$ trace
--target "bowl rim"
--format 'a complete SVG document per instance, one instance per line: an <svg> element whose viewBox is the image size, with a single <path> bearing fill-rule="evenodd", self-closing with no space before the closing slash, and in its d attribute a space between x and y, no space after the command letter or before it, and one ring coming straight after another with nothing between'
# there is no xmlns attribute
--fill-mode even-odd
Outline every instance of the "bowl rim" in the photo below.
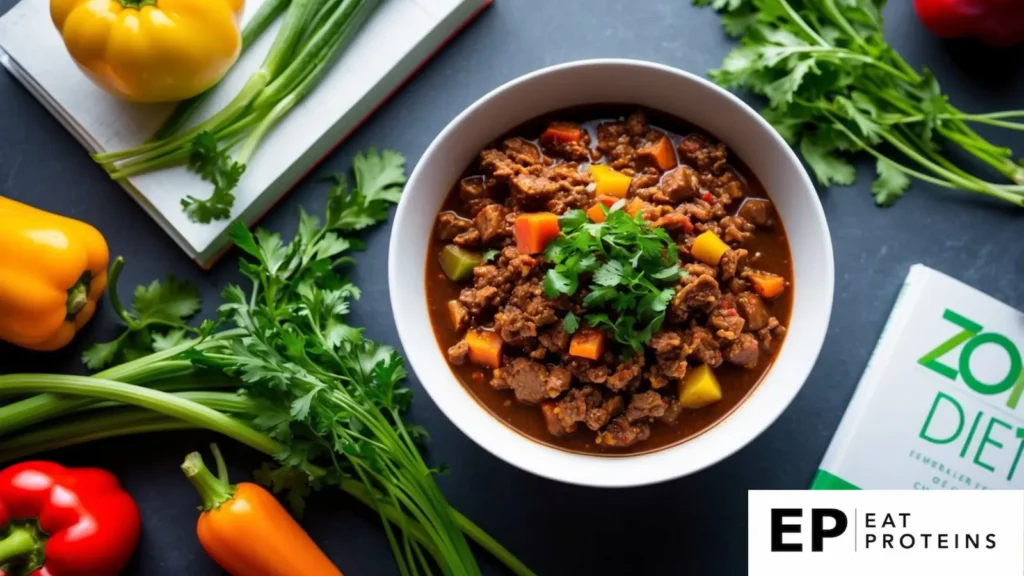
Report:
<svg viewBox="0 0 1024 576"><path fill-rule="evenodd" d="M460 418L455 407L445 400L439 386L453 383L490 420L530 444L561 455L602 461L612 465L625 465L631 461L676 450L735 417L735 413L755 395L776 366L774 362L762 375L757 385L730 413L694 438L645 453L618 456L590 455L568 451L536 441L501 421L472 394L457 378L445 359L444 363L449 370L442 384L432 383L434 378L417 377L423 388L449 421L476 444L503 461L531 474L568 484L604 488L636 487L656 484L696 473L718 463L739 451L765 432L789 407L806 382L818 360L828 331L834 299L834 258L831 235L821 202L816 193L811 210L814 222L825 241L823 279L825 286L823 314L815 325L820 327L820 337L813 338L811 347L802 350L810 360L797 366L789 378L800 382L753 426L752 432L701 462L688 468L675 467L650 473L644 477L629 475L591 478L565 477L552 470L532 465L522 458L513 457L512 451L499 440L485 438ZM808 173L791 147L763 117L734 94L697 75L678 68L644 60L616 58L598 58L571 61L541 68L505 82L477 99L448 123L423 152L406 183L406 190L413 188L424 166L423 160L432 157L448 138L461 129L465 121L499 95L541 77L583 67L621 67L649 69L653 72L667 73L697 84L741 110L770 137L797 169L803 188L816 191ZM389 243L388 262L389 297L397 331L414 373L411 348L423 345L403 319L404 303L395 295L401 292L399 262L395 255L399 248L399 232L411 204L404 193L396 211ZM431 334L429 345L439 350L435 335Z"/></svg>

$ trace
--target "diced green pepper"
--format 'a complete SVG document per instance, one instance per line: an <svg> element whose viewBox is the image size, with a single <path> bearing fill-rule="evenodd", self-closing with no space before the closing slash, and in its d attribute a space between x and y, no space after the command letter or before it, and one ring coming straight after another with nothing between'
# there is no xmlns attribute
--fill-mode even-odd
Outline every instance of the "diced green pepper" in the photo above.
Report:
<svg viewBox="0 0 1024 576"><path fill-rule="evenodd" d="M464 249L455 245L447 245L441 251L439 255L439 262L442 269L446 276L452 280L458 282L470 278L473 270L476 266L482 263L482 259L481 255Z"/></svg>

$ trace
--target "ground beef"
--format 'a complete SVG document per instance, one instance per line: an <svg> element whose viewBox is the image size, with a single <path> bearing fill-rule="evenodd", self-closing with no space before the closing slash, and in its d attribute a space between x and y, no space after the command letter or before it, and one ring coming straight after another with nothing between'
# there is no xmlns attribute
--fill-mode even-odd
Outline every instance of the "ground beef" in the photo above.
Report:
<svg viewBox="0 0 1024 576"><path fill-rule="evenodd" d="M609 373L609 367L605 364L583 359L573 357L566 355L567 365L574 377L583 382L597 384L603 384L607 380Z"/></svg>
<svg viewBox="0 0 1024 576"><path fill-rule="evenodd" d="M503 141L503 152L510 160L522 166L527 167L542 163L541 153L536 145L522 138L511 138Z"/></svg>
<svg viewBox="0 0 1024 576"><path fill-rule="evenodd" d="M572 374L566 368L560 367L553 367L550 371L549 377L547 381L547 387L548 395L553 398L570 389L572 382Z"/></svg>
<svg viewBox="0 0 1024 576"><path fill-rule="evenodd" d="M765 327L757 331L759 340L761 340L762 346L765 350L770 350L772 346L774 339L780 338L786 333L786 328L779 323L776 318L771 317Z"/></svg>
<svg viewBox="0 0 1024 576"><path fill-rule="evenodd" d="M720 174L725 167L727 154L725 144L713 144L704 137L699 135L693 135L684 139L678 146L678 151L681 159L691 166L702 172L709 172L713 174Z"/></svg>
<svg viewBox="0 0 1024 576"><path fill-rule="evenodd" d="M627 447L639 442L647 439L650 435L650 426L645 422L630 423L624 416L619 416L612 420L606 427L603 433L599 434L597 439L597 443L609 447Z"/></svg>
<svg viewBox="0 0 1024 576"><path fill-rule="evenodd" d="M475 248L480 244L481 236L479 231L474 227L454 237L453 243L461 247L468 248Z"/></svg>
<svg viewBox="0 0 1024 576"><path fill-rule="evenodd" d="M676 210L690 217L695 223L700 222L708 222L713 216L711 205L701 199L697 199L681 204Z"/></svg>
<svg viewBox="0 0 1024 576"><path fill-rule="evenodd" d="M753 368L757 365L759 354L759 341L755 337L748 333L741 333L735 340L726 350L724 354L725 361L747 368Z"/></svg>
<svg viewBox="0 0 1024 576"><path fill-rule="evenodd" d="M691 310L707 312L716 306L721 295L717 281L710 274L702 274L695 277L691 275L684 279L685 284L679 289L672 301L672 306L680 317L686 317Z"/></svg>
<svg viewBox="0 0 1024 576"><path fill-rule="evenodd" d="M460 182L459 194L462 201L467 202L484 199L490 199L493 189L487 187L486 178L482 175L464 178Z"/></svg>
<svg viewBox="0 0 1024 576"><path fill-rule="evenodd" d="M768 326L770 316L764 303L760 296L753 292L748 291L740 293L736 296L736 300L739 311L746 322L746 331L755 332Z"/></svg>
<svg viewBox="0 0 1024 576"><path fill-rule="evenodd" d="M699 178L695 170L688 166L683 165L665 174L660 183L659 187L665 197L669 202L677 204L689 199L699 197L701 194Z"/></svg>
<svg viewBox="0 0 1024 576"><path fill-rule="evenodd" d="M499 389L512 389L518 402L536 404L551 397L548 386L551 375L548 369L544 365L534 361L522 358L515 358L511 362L497 370L491 382L492 387ZM558 386L563 382L559 381Z"/></svg>
<svg viewBox="0 0 1024 576"><path fill-rule="evenodd" d="M481 152L480 159L480 166L487 174L496 179L504 181L510 178L522 170L501 151L494 149L488 149Z"/></svg>
<svg viewBox="0 0 1024 576"><path fill-rule="evenodd" d="M566 332L561 322L558 322L543 332L539 334L539 343L548 351L555 354L560 354L567 351L570 338L570 334Z"/></svg>
<svg viewBox="0 0 1024 576"><path fill-rule="evenodd" d="M736 216L725 216L719 220L719 225L723 232L723 240L733 245L743 243L751 236L751 232L754 230L754 226L746 222L742 217Z"/></svg>
<svg viewBox="0 0 1024 576"><path fill-rule="evenodd" d="M661 330L654 333L647 344L650 348L654 349L657 354L662 355L670 354L674 352L678 354L681 349L683 344L682 335L680 332L672 330Z"/></svg>
<svg viewBox="0 0 1024 576"><path fill-rule="evenodd" d="M557 403L556 413L563 426L567 428L585 420L590 410L598 408L602 405L602 395L590 385L570 390L566 397Z"/></svg>
<svg viewBox="0 0 1024 576"><path fill-rule="evenodd" d="M667 406L665 411L662 416L657 419L661 422L670 425L675 423L679 416L684 411L682 406L675 398L666 398Z"/></svg>
<svg viewBox="0 0 1024 576"><path fill-rule="evenodd" d="M481 209L475 216L475 225L480 234L481 240L484 244L490 242L496 238L509 234L509 229L505 219L508 211L503 205L495 204L491 204Z"/></svg>
<svg viewBox="0 0 1024 576"><path fill-rule="evenodd" d="M460 332L466 328L469 324L469 312L464 305L457 300L452 300L447 303L450 317L452 321L452 327L455 332Z"/></svg>
<svg viewBox="0 0 1024 576"><path fill-rule="evenodd" d="M668 406L660 394L654 391L647 391L633 395L626 410L626 418L631 422L644 419L658 418L664 414Z"/></svg>
<svg viewBox="0 0 1024 576"><path fill-rule="evenodd" d="M709 324L712 329L715 330L714 334L717 339L721 341L730 341L734 340L742 333L745 322L744 318L740 316L736 308L730 307L725 308L718 306L709 317Z"/></svg>
<svg viewBox="0 0 1024 576"><path fill-rule="evenodd" d="M540 406L547 430L552 435L558 437L570 434L576 430L576 424L574 423L567 427L565 427L558 416L558 408L555 402L548 401L541 403Z"/></svg>
<svg viewBox="0 0 1024 576"><path fill-rule="evenodd" d="M726 250L721 259L719 265L721 272L721 279L723 282L728 281L735 277L743 264L748 254L747 250L741 248L735 249L730 249Z"/></svg>
<svg viewBox="0 0 1024 576"><path fill-rule="evenodd" d="M448 360L452 365L460 366L464 364L468 358L469 350L468 343L464 340L460 340L459 342L449 348L447 352Z"/></svg>
<svg viewBox="0 0 1024 576"><path fill-rule="evenodd" d="M611 418L615 417L622 412L625 406L625 401L621 395L615 395L605 399L600 407L590 408L587 413L584 422L589 429L596 431L607 425Z"/></svg>
<svg viewBox="0 0 1024 576"><path fill-rule="evenodd" d="M686 374L688 367L687 362L685 358L659 357L658 362L659 373L666 378L673 379L682 379ZM653 386L656 388L660 386Z"/></svg>
<svg viewBox="0 0 1024 576"><path fill-rule="evenodd" d="M688 330L686 334L686 349L689 357L715 368L720 365L723 359L718 343L708 329L698 326Z"/></svg>
<svg viewBox="0 0 1024 576"><path fill-rule="evenodd" d="M458 299L460 303L464 305L471 314L475 315L479 315L488 308L497 305L499 294L497 288L490 286L486 286L482 288L465 288L461 291Z"/></svg>
<svg viewBox="0 0 1024 576"><path fill-rule="evenodd" d="M772 212L772 206L770 201L766 199L756 198L747 198L739 208L738 215L757 227L769 227L773 225Z"/></svg>
<svg viewBox="0 0 1024 576"><path fill-rule="evenodd" d="M527 209L542 206L554 197L559 188L558 184L543 176L537 176L529 174L521 174L511 178L510 183L514 203L517 207Z"/></svg>
<svg viewBox="0 0 1024 576"><path fill-rule="evenodd" d="M442 212L438 217L437 222L436 233L438 238L443 241L450 241L462 234L474 228L473 221L459 216L453 212Z"/></svg>
<svg viewBox="0 0 1024 576"><path fill-rule="evenodd" d="M639 380L644 364L644 359L643 355L638 355L625 361L618 365L613 373L605 380L605 385L609 388L616 391L620 391L634 384Z"/></svg>

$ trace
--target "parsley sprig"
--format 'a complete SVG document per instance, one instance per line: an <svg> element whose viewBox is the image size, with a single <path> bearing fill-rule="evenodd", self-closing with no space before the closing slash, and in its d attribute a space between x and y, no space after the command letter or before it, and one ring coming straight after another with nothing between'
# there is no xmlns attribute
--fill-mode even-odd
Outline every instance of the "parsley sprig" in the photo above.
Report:
<svg viewBox="0 0 1024 576"><path fill-rule="evenodd" d="M553 264L544 277L544 294L550 298L575 295L585 280L587 292L582 301L583 308L594 311L585 315L584 320L592 327L604 327L620 343L638 352L663 323L668 305L675 293L674 285L686 272L680 269L676 244L664 229L652 227L639 213L632 217L622 209L624 202L620 201L608 209L605 222L595 224L580 210L570 210L558 219L562 234L547 246L544 257ZM572 334L579 328L579 319L571 312L563 319L563 328Z"/></svg>
<svg viewBox="0 0 1024 576"><path fill-rule="evenodd" d="M882 12L886 0L694 0L695 5L709 5L722 12L722 25L729 35L741 38L741 45L726 56L721 68L709 73L712 79L726 88L745 88L768 99L763 115L789 143L797 147L822 186L852 184L857 178L848 154L861 151L875 157L877 177L870 188L878 205L890 205L908 189L913 177L939 186L979 193L1024 207L1024 169L1010 149L990 143L968 125L979 124L1024 131L1024 123L1012 120L1024 116L1024 110L972 114L964 113L949 103L936 78L928 71L917 72L884 40ZM1008 183L992 182L970 174L952 161L951 148L958 148L1006 178Z"/></svg>

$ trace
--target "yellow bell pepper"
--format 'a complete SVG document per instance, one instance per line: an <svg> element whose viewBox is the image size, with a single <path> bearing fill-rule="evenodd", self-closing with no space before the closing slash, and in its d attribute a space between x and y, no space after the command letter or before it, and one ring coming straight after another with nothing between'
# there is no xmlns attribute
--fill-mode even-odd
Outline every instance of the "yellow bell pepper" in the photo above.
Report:
<svg viewBox="0 0 1024 576"><path fill-rule="evenodd" d="M711 231L705 231L696 238L690 250L691 255L698 260L710 266L716 266L720 263L721 258L728 249L728 245Z"/></svg>
<svg viewBox="0 0 1024 576"><path fill-rule="evenodd" d="M689 409L698 409L721 400L722 396L721 387L710 366L706 364L701 364L687 373L679 385L678 400L682 407Z"/></svg>
<svg viewBox="0 0 1024 576"><path fill-rule="evenodd" d="M241 51L241 37L238 23L245 0L50 0L50 14L72 58L95 84L114 95L132 102L170 102L183 100L199 94L219 81L235 62Z"/></svg>
<svg viewBox="0 0 1024 576"><path fill-rule="evenodd" d="M595 195L605 195L620 198L626 197L632 178L606 165L601 165L593 164L588 167L588 172L591 174L596 185Z"/></svg>
<svg viewBox="0 0 1024 576"><path fill-rule="evenodd" d="M100 232L90 225L28 206L0 196L0 339L28 349L43 351L56 350L66 345L91 318L107 284L108 247Z"/></svg>

